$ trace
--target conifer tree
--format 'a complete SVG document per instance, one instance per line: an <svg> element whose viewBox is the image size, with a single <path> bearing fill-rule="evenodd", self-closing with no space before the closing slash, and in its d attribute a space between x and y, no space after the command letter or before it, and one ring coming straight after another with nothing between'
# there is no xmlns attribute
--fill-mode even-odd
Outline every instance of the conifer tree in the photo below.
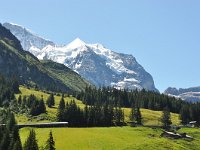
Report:
<svg viewBox="0 0 200 150"><path fill-rule="evenodd" d="M9 132L7 128L4 132L0 145L0 150L8 150L10 143L10 141Z"/></svg>
<svg viewBox="0 0 200 150"><path fill-rule="evenodd" d="M55 150L56 148L55 147L55 143L53 138L52 131L50 131L48 140L46 142L45 150Z"/></svg>
<svg viewBox="0 0 200 150"><path fill-rule="evenodd" d="M134 122L135 120L135 113L134 106L132 106L131 109L129 117L130 121Z"/></svg>
<svg viewBox="0 0 200 150"><path fill-rule="evenodd" d="M11 146L13 150L15 149L18 150L22 150L21 140L19 134L19 130L17 126L16 125L13 129L11 138L12 142L13 142Z"/></svg>
<svg viewBox="0 0 200 150"><path fill-rule="evenodd" d="M142 116L140 111L140 107L137 105L139 105L137 100L134 106L132 106L131 111L129 117L131 121L137 123L139 125L143 124L142 123Z"/></svg>
<svg viewBox="0 0 200 150"><path fill-rule="evenodd" d="M14 127L13 125L12 131L9 131L10 138L9 136L10 139L9 150L13 150L15 147L15 149L19 149L22 150L21 140L20 139L18 127L15 125Z"/></svg>
<svg viewBox="0 0 200 150"><path fill-rule="evenodd" d="M34 101L36 102L33 102L32 106L31 106L29 114L33 116L34 116L38 115L37 104L36 103L38 102Z"/></svg>
<svg viewBox="0 0 200 150"><path fill-rule="evenodd" d="M186 124L190 121L190 115L189 106L184 105L181 109L180 111L180 115L181 123L185 125Z"/></svg>
<svg viewBox="0 0 200 150"><path fill-rule="evenodd" d="M27 99L26 96L23 96L22 103L22 108L26 108L25 107L27 103Z"/></svg>
<svg viewBox="0 0 200 150"><path fill-rule="evenodd" d="M169 109L166 107L163 109L161 121L163 125L163 128L167 130L170 129L170 125L172 124L171 119L171 117Z"/></svg>
<svg viewBox="0 0 200 150"><path fill-rule="evenodd" d="M64 121L64 116L65 104L64 97L62 96L57 110L57 120L60 121Z"/></svg>
<svg viewBox="0 0 200 150"><path fill-rule="evenodd" d="M22 103L22 99L21 95L19 95L18 100L18 105L20 105L20 107Z"/></svg>
<svg viewBox="0 0 200 150"><path fill-rule="evenodd" d="M139 107L136 107L136 120L137 124L142 125L142 118L141 114L140 109Z"/></svg>
<svg viewBox="0 0 200 150"><path fill-rule="evenodd" d="M22 150L22 148L21 141L17 140L14 144L13 149L11 150Z"/></svg>
<svg viewBox="0 0 200 150"><path fill-rule="evenodd" d="M51 93L46 102L48 107L51 107L55 105L55 101L53 93Z"/></svg>
<svg viewBox="0 0 200 150"><path fill-rule="evenodd" d="M124 115L122 110L120 106L118 108L117 106L114 110L114 119L117 124L122 123L124 119L123 120L124 116L122 115Z"/></svg>
<svg viewBox="0 0 200 150"><path fill-rule="evenodd" d="M9 118L7 123L7 127L8 131L10 131L11 132L15 126L16 124L16 122L15 117L13 113L9 113Z"/></svg>
<svg viewBox="0 0 200 150"><path fill-rule="evenodd" d="M25 142L23 149L24 150L39 150L38 145L36 138L36 134L34 130L31 130L27 139Z"/></svg>
<svg viewBox="0 0 200 150"><path fill-rule="evenodd" d="M15 93L19 93L20 92L19 89L19 83L16 77L13 77L11 83L12 81L12 88L14 92Z"/></svg>
<svg viewBox="0 0 200 150"><path fill-rule="evenodd" d="M43 98L40 99L42 100L39 100L38 109L40 114L41 113L46 113L46 106L45 106Z"/></svg>

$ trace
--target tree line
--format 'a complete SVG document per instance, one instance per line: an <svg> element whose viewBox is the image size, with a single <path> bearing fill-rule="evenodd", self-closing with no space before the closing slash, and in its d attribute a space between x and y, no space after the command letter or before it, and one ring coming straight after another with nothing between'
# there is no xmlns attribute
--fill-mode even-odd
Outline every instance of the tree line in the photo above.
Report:
<svg viewBox="0 0 200 150"><path fill-rule="evenodd" d="M161 111L165 109L163 108L166 108L171 112L180 114L180 120L181 118L183 124L186 124L193 120L197 121L198 124L200 124L200 103L197 103L193 104L174 97L169 96L152 91L141 90L141 91L136 90L132 90L132 91L124 89L125 90L120 90L113 88L109 87L97 88L90 87L86 87L85 90L80 93L76 95L76 98L81 100L84 104L89 105L93 105L96 103L104 104L105 102L110 103L112 103L114 107L118 106L122 107L126 107L130 108L137 105L138 107L152 110Z"/></svg>
<svg viewBox="0 0 200 150"><path fill-rule="evenodd" d="M19 134L18 126L17 128L16 123L14 116L14 114L7 110L3 109L1 112L2 117L0 129L0 149L3 150L22 150L22 146Z"/></svg>
<svg viewBox="0 0 200 150"><path fill-rule="evenodd" d="M120 90L113 88L109 87L97 88L90 87L86 87L85 90L80 93L76 95L77 98L83 101L83 103L88 105L92 105L97 102L99 103L110 102L114 104L116 107L116 105L120 105L122 107L126 107L130 108L133 105L139 101L139 103L140 107L153 110L157 110L162 111L164 107L168 107L170 111L175 113L179 113L180 110L182 105L188 103L181 100L182 99L177 99L174 97L172 97L152 91L140 90L142 91L134 90L130 91L125 89L124 90Z"/></svg>
<svg viewBox="0 0 200 150"><path fill-rule="evenodd" d="M56 150L55 145L55 143L53 137L52 131L50 131L49 136L44 147L43 146L41 147L38 146L38 142L36 138L36 134L34 130L32 128L29 133L29 135L26 140L23 147L23 150L40 150L38 149L43 150Z"/></svg>
<svg viewBox="0 0 200 150"><path fill-rule="evenodd" d="M187 105L183 105L180 111L180 115L181 123L185 125L189 123L191 121L197 121L197 124L200 125L200 103L197 103L193 104L191 103Z"/></svg>
<svg viewBox="0 0 200 150"><path fill-rule="evenodd" d="M27 138L23 146L19 135L19 131L15 117L13 113L8 109L1 109L0 112L1 117L0 122L0 150L40 150L38 149L45 150L55 150L55 142L54 142L52 133L50 130L49 137L46 142L45 147L43 147L39 148L37 139L36 138L36 134L34 130L30 130L29 136Z"/></svg>
<svg viewBox="0 0 200 150"><path fill-rule="evenodd" d="M32 116L36 116L42 114L42 113L46 113L46 105L49 107L53 107L55 105L55 101L53 93L51 93L47 99L46 102L46 104L45 106L45 101L42 96L39 98L32 94L28 96L23 96L19 95L18 99L12 100L10 103L10 109L16 113L21 113L21 114L25 113Z"/></svg>
<svg viewBox="0 0 200 150"><path fill-rule="evenodd" d="M33 94L32 94L28 96L21 96L20 94L17 100L15 99L10 102L10 107L9 107L13 112L17 113L24 114L24 113L28 115L35 116L39 115L43 113L46 113L46 108L45 103L43 99L43 97L39 98L38 98Z"/></svg>
<svg viewBox="0 0 200 150"><path fill-rule="evenodd" d="M8 107L10 102L15 99L15 98L14 94L17 93L19 93L19 87L18 80L14 77L8 78L10 79L6 78L4 78L1 74L0 77L0 107L4 106L7 107Z"/></svg>
<svg viewBox="0 0 200 150"><path fill-rule="evenodd" d="M69 126L72 127L85 127L104 126L123 125L124 123L124 113L121 107L115 107L111 104L105 103L104 104L96 103L95 104L90 106L86 105L85 107L81 109L76 103L73 99L69 104L68 101L65 105L65 103L63 95L60 101L57 113L57 121L64 121L69 122Z"/></svg>

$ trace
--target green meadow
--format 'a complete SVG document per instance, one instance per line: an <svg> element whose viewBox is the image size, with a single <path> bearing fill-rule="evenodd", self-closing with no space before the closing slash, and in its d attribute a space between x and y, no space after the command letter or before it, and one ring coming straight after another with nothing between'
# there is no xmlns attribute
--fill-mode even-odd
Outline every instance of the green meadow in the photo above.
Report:
<svg viewBox="0 0 200 150"><path fill-rule="evenodd" d="M185 132L194 137L194 141L187 141L182 139L176 140L165 138L159 137L163 130L159 129L155 129L144 127L124 127L90 128L35 128L36 133L40 148L44 146L50 130L53 132L53 136L55 141L57 150L134 150L185 150L193 150L200 149L200 130L198 129L184 128L179 131L181 132ZM21 114L17 114L16 117L18 123L23 124L23 123L46 122L55 121L56 113L59 102L61 98L60 96L55 96L55 108L47 108L47 113L34 118L30 118L25 115ZM161 125L160 119L162 114L162 111L154 111L146 109L141 109L143 120L143 125ZM49 95L49 94L43 92L25 88L26 87L20 86L21 96L33 94L39 98L39 97L43 96L45 101ZM23 144L27 137L31 128L21 128L20 131L20 136ZM180 124L179 115L177 114L171 113L171 118L174 125ZM76 99L73 97L66 97L64 102L69 102L74 99L78 105L83 109L84 105L81 101ZM128 122L129 118L130 108L123 108L125 115L125 121ZM41 121L40 118L44 118ZM16 97L20 96L18 94Z"/></svg>
<svg viewBox="0 0 200 150"><path fill-rule="evenodd" d="M105 150L147 150L196 150L200 149L200 129L181 129L181 132L186 132L192 136L196 139L190 142L182 139L176 140L160 137L161 129L154 129L143 127L111 127L109 128L35 128L36 133L39 144L40 147L44 145L47 138L50 130L53 132L54 139L56 143L57 150ZM20 130L20 135L23 143L28 135L30 128L24 128Z"/></svg>
<svg viewBox="0 0 200 150"><path fill-rule="evenodd" d="M57 109L61 96L55 96L55 107L51 108L48 108L46 105L47 112L48 113L39 115L39 117L28 118L24 115L20 114L16 114L16 116L17 122L21 124L21 123L40 122L46 122L55 121ZM143 119L143 124L146 125L161 125L160 119L162 114L162 112L160 111L154 111L146 109L141 109L141 111ZM19 95L26 96L24 95L29 96L30 94L34 94L35 96L39 98L40 98L42 95L45 102L49 95L49 94L39 91L37 91L33 89L28 89L22 86L20 86L20 88L21 94L16 94L17 99ZM65 100L65 102L70 102L71 100L75 100L76 104L82 108L84 108L85 105L79 100L73 97L66 97ZM171 113L171 117L173 124L178 124L180 123L179 116L178 114ZM125 120L126 122L129 121L130 108L123 108L124 110L125 116ZM46 119L40 120L40 118L48 118Z"/></svg>

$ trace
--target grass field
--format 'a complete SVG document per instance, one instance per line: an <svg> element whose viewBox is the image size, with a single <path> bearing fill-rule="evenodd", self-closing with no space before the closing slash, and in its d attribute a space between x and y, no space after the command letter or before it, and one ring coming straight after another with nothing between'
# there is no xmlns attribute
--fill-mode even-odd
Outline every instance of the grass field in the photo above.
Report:
<svg viewBox="0 0 200 150"><path fill-rule="evenodd" d="M181 129L181 132L186 132L196 138L192 142L186 141L182 139L176 140L169 139L160 137L161 129L154 129L143 127L137 127L133 128L129 127L112 127L110 128L53 128L51 129L47 128L41 129L35 128L36 133L39 144L39 146L44 146L50 130L53 132L53 136L55 140L57 150L105 150L147 150L196 150L200 149L200 129ZM23 143L28 135L30 128L24 128L20 130L20 135Z"/></svg>
<svg viewBox="0 0 200 150"><path fill-rule="evenodd" d="M200 149L200 129L189 129L185 128L180 130L181 132L185 132L194 137L196 139L191 142L183 140L174 140L160 137L161 129L153 129L145 127L137 127L133 128L126 126L128 127L121 127L99 128L35 128L36 133L39 144L40 147L44 146L50 130L52 131L56 144L57 150L120 150L181 150L196 150ZM18 123L42 122L46 122L53 121L55 118L58 105L61 98L60 96L55 96L55 108L47 108L47 113L39 115L39 117L33 118L29 118L24 115L15 115ZM143 125L161 125L160 120L162 112L158 111L154 111L146 109L141 109L143 120ZM22 86L20 88L22 96L27 95L33 94L39 98L39 97L43 96L45 101L49 95L46 93L40 91L36 91L32 89L28 89ZM20 136L23 144L27 137L31 128L21 128L20 131ZM171 117L173 124L179 124L180 122L178 114L171 113ZM82 108L84 107L84 104L80 101L72 97L66 97L65 102L75 100L78 105ZM125 121L129 121L130 108L123 108L125 113ZM40 120L41 116L43 118L47 117L47 119ZM20 96L18 94L16 97Z"/></svg>
<svg viewBox="0 0 200 150"><path fill-rule="evenodd" d="M39 117L36 117L28 118L24 115L18 114L14 115L16 116L16 119L19 124L21 123L38 122L46 122L55 121L56 117L57 108L59 104L61 97L62 96L54 96L55 100L55 107L51 108L50 108L46 106L47 112L46 114L39 115ZM16 98L20 97L18 96L20 95L25 96L29 96L30 94L34 94L36 97L41 98L42 95L45 102L45 104L48 97L50 95L41 91L37 91L32 89L28 89L22 86L20 86L20 90L21 92L20 94L16 94ZM75 100L76 104L82 108L84 107L84 104L80 101L76 99L73 97L66 97L65 100L65 102L70 102L71 100ZM38 119L41 118L46 118L48 119L40 120Z"/></svg>
<svg viewBox="0 0 200 150"><path fill-rule="evenodd" d="M38 117L28 118L24 115L18 114L16 114L16 118L18 123L22 123L39 122L46 122L55 121L57 108L60 100L62 98L59 96L55 96L55 106L54 108L50 108L46 107L47 109L47 114L43 114ZM162 112L160 111L154 111L146 109L141 109L141 111L143 119L143 124L146 125L161 125L161 122L158 120L161 118ZM48 99L49 94L39 91L34 90L32 89L28 89L22 86L20 86L21 95L24 96L29 96L30 94L34 94L35 96L39 98L42 96L46 102L47 97ZM73 97L66 97L65 100L65 102L70 102L71 100L75 100L77 105L81 107L82 108L84 108L85 105L79 100ZM173 124L178 124L180 123L179 116L178 114L171 113L171 117ZM122 108L124 109L125 117L125 121L129 121L130 108ZM40 120L40 118L46 118L48 119L44 119ZM15 96L17 97L20 95L18 94Z"/></svg>

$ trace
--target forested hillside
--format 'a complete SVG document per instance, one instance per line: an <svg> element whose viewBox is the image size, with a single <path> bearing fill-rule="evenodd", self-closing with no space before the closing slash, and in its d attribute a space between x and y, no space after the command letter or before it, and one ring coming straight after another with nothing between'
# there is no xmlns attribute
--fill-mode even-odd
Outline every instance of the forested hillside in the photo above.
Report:
<svg viewBox="0 0 200 150"><path fill-rule="evenodd" d="M46 63L43 65L38 59L28 52L24 51L21 46L19 41L13 36L9 30L0 25L0 73L4 75L5 76L10 77L15 76L18 80L20 84L24 84L30 86L39 88L44 89L56 91L81 91L89 84L76 73L64 66L62 66L62 72L58 69L57 71L54 65L60 66L58 64L54 63Z"/></svg>
<svg viewBox="0 0 200 150"><path fill-rule="evenodd" d="M183 124L186 124L193 120L197 121L198 124L200 124L200 116L199 118L200 110L200 103L197 103L193 104L179 99L155 92L142 90L143 91L133 90L135 91L123 90L118 90L114 88L108 88L110 87L97 89L95 88L87 87L86 89L79 94L77 96L78 99L82 100L84 104L91 105L102 104L100 105L107 104L111 104L115 106L116 107L127 107L129 108L135 106L143 108L152 110L161 111L165 108L168 108L170 112L177 113L179 113Z"/></svg>

